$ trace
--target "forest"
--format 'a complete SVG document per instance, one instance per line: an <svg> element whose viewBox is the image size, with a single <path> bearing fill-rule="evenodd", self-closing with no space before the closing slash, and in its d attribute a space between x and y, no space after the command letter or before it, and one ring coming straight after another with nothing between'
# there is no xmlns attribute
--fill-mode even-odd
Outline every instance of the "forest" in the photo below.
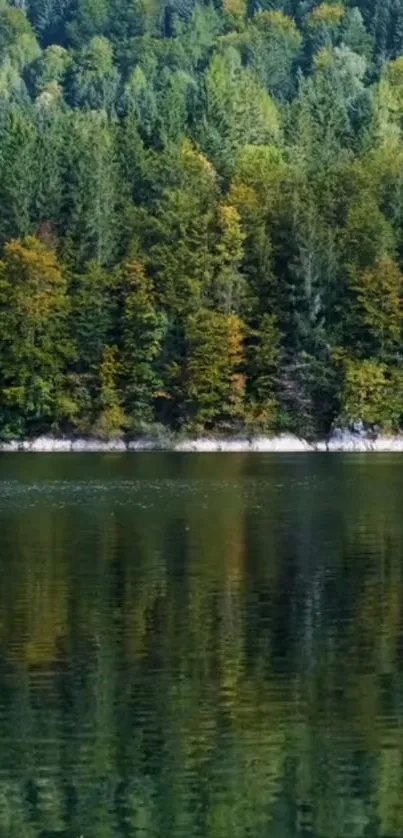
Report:
<svg viewBox="0 0 403 838"><path fill-rule="evenodd" d="M396 433L403 425L402 310L403 244L403 0L362 0L314 4L307 0L215 0L18 0L13 4L0 0L0 435L3 440L43 433L94 435L104 438L169 430L178 433L273 433L287 430L313 438L338 423L347 426L361 420L368 427Z"/></svg>

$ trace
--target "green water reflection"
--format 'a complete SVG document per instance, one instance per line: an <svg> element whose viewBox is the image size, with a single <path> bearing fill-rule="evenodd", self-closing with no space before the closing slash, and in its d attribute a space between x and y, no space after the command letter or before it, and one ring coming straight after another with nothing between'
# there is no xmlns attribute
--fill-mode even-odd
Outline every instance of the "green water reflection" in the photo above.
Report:
<svg viewBox="0 0 403 838"><path fill-rule="evenodd" d="M258 838L403 836L403 458L398 455L147 455L1 455L0 463L0 838L124 838Z"/></svg>

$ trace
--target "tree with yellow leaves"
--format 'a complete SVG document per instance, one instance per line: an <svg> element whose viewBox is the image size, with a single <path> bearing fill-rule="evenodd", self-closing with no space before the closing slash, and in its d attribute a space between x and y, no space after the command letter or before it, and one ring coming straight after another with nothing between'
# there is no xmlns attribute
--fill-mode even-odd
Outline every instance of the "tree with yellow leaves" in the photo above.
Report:
<svg viewBox="0 0 403 838"><path fill-rule="evenodd" d="M216 427L223 429L243 420L244 408L244 325L238 316L234 314L227 315L210 309L202 309L188 318L186 326L187 352L184 388L184 407L187 425L196 430L210 430Z"/></svg>
<svg viewBox="0 0 403 838"><path fill-rule="evenodd" d="M66 278L60 268L55 253L37 239L30 237L22 241L12 241L6 245L0 267L0 406L2 421L10 433L23 426L28 430L45 430L59 415L58 405L64 389L64 372L67 360L73 356L73 346L67 335L67 322L68 306Z"/></svg>

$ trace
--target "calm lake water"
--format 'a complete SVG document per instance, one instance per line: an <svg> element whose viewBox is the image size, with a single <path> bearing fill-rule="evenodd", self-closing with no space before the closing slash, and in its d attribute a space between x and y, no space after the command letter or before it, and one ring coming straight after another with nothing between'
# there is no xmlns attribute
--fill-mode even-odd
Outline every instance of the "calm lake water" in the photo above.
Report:
<svg viewBox="0 0 403 838"><path fill-rule="evenodd" d="M403 458L399 455L253 455L243 454L7 455L0 455L0 838L294 838L402 837L403 831Z"/></svg>

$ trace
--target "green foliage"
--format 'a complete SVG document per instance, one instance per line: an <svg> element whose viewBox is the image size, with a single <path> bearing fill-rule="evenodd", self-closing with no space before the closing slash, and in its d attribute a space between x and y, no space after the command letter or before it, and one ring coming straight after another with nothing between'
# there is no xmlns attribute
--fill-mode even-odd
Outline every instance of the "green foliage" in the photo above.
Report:
<svg viewBox="0 0 403 838"><path fill-rule="evenodd" d="M63 234L72 241L77 261L81 264L87 261L96 260L100 265L112 262L115 238L115 216L117 197L117 165L115 155L115 141L113 129L104 111L75 111L70 116L68 145L65 149L67 159L68 171L65 180L65 209L67 216Z"/></svg>
<svg viewBox="0 0 403 838"><path fill-rule="evenodd" d="M279 98L288 98L294 91L295 78L294 71L294 66L300 51L302 38L293 20L285 15L280 11L265 11L255 15L252 19L245 42L245 49L247 60L254 69L261 84L265 86L270 93Z"/></svg>
<svg viewBox="0 0 403 838"><path fill-rule="evenodd" d="M140 262L132 261L124 265L121 279L123 304L122 327L122 373L125 384L124 389L124 401L126 413L130 420L131 430L138 430L154 421L153 407L158 398L163 398L162 381L157 365L160 358L167 323L165 314L157 310L153 286Z"/></svg>
<svg viewBox="0 0 403 838"><path fill-rule="evenodd" d="M252 430L271 431L275 428L278 417L278 405L276 395L276 381L278 377L280 356L279 349L280 336L275 317L265 312L257 324L255 329L250 333L247 349L247 367L248 371L247 386L248 407L247 417Z"/></svg>
<svg viewBox="0 0 403 838"><path fill-rule="evenodd" d="M399 352L402 336L402 300L403 278L398 266L388 257L380 257L372 269L368 269L361 272L353 270L351 276L351 287L355 296L355 310L354 315L358 324L358 329L356 337L357 346L364 345L367 352L385 360L393 358L394 353Z"/></svg>
<svg viewBox="0 0 403 838"><path fill-rule="evenodd" d="M401 369L390 369L386 365L370 359L359 361L348 359L344 363L344 379L341 394L341 419L348 424L360 420L371 426L377 425L388 430L395 430L400 427L403 411L403 381Z"/></svg>
<svg viewBox="0 0 403 838"><path fill-rule="evenodd" d="M93 428L95 435L106 439L120 436L127 425L127 420L122 405L118 387L119 367L119 363L118 350L116 346L110 346L105 348L99 370L99 395L97 407L97 417Z"/></svg>
<svg viewBox="0 0 403 838"><path fill-rule="evenodd" d="M0 240L3 244L7 239L27 235L31 230L31 207L34 196L35 184L35 150L36 142L35 129L32 118L32 111L20 108L14 104L4 110L2 116L2 139L0 149L0 202L1 206L0 227Z"/></svg>
<svg viewBox="0 0 403 838"><path fill-rule="evenodd" d="M194 431L217 428L226 429L244 418L244 388L245 382L243 373L244 353L244 326L235 314L228 315L201 309L195 314L189 316L186 327L187 354L184 387L184 408L187 426Z"/></svg>
<svg viewBox="0 0 403 838"><path fill-rule="evenodd" d="M95 36L103 34L108 24L109 10L107 0L78 0L74 3L71 15L71 19L66 27L67 37L74 45L81 45L86 43Z"/></svg>
<svg viewBox="0 0 403 838"><path fill-rule="evenodd" d="M37 60L33 62L29 69L28 77L36 93L39 94L48 88L48 86L54 84L63 85L66 74L72 62L72 58L68 51L59 45L55 44L50 46L40 54Z"/></svg>
<svg viewBox="0 0 403 838"><path fill-rule="evenodd" d="M0 53L2 60L7 57L14 66L21 70L39 56L40 49L36 39L35 34L26 16L22 10L5 5L0 11Z"/></svg>
<svg viewBox="0 0 403 838"><path fill-rule="evenodd" d="M14 402L5 406L0 431L26 429L36 411L43 425L103 435L136 431L156 421L177 429L184 425L213 430L245 425L258 429L292 428L301 433L324 433L352 401L352 389L337 359L344 356L364 370L384 370L385 381L394 380L401 361L403 234L403 5L399 2L320 3L229 0L212 5L180 0L170 4L147 0L41 0L7 3L0 2L0 247L5 265L16 240L20 247L52 253L64 283L65 315L60 320L60 341L54 318L49 318L49 346L57 345L54 381L50 370L41 372L43 395L30 397L19 382L31 376L28 360L21 362L16 341L2 343L0 386L6 394L16 381ZM3 284L3 316L16 316L13 285ZM381 423L401 422L386 390ZM373 396L361 397L364 413Z"/></svg>
<svg viewBox="0 0 403 838"><path fill-rule="evenodd" d="M330 47L336 45L339 40L345 13L345 9L341 3L332 3L324 2L316 6L306 15L304 22L304 27L306 34L306 48L312 55L323 47Z"/></svg>
<svg viewBox="0 0 403 838"><path fill-rule="evenodd" d="M21 414L28 429L39 429L59 418L59 396L63 391L63 376L66 360L72 356L73 348L67 334L67 323L68 305L66 280L59 268L55 254L39 241L28 237L25 241L12 241L5 246L3 260L0 265L0 377L1 381L0 408L4 427L18 425Z"/></svg>
<svg viewBox="0 0 403 838"><path fill-rule="evenodd" d="M223 54L216 55L211 62L205 76L205 128L201 134L201 143L215 164L225 171L231 171L236 155L245 144L264 144L279 140L280 134L279 116L276 106L268 93L259 85L253 71L242 67L240 56L233 48L227 48Z"/></svg>
<svg viewBox="0 0 403 838"><path fill-rule="evenodd" d="M116 322L116 303L114 296L116 277L104 269L97 262L92 262L85 266L83 272L73 277L70 284L71 309L70 314L70 331L75 342L76 350L75 362L68 375L68 384L75 407L71 420L72 425L81 432L89 432L97 416L97 405L100 393L100 370L103 360L105 347L112 343Z"/></svg>
<svg viewBox="0 0 403 838"><path fill-rule="evenodd" d="M80 52L72 72L72 79L69 94L69 98L73 106L84 108L110 111L115 104L119 80L119 73L113 62L113 56L112 45L106 38L98 36L92 38L90 42L84 46Z"/></svg>

